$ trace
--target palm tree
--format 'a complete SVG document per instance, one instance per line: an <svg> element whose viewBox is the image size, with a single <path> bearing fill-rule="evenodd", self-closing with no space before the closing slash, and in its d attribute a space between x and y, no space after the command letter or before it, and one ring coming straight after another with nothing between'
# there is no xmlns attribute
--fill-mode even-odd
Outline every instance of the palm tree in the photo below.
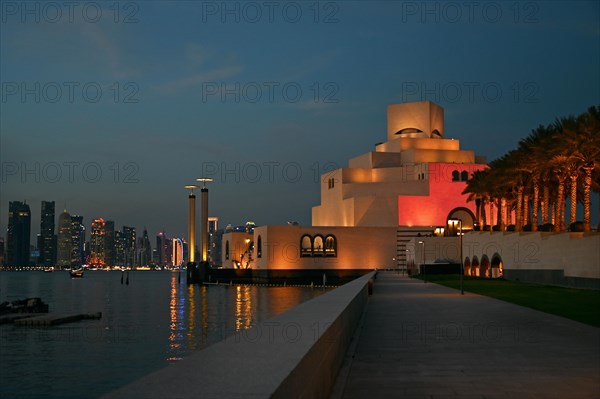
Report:
<svg viewBox="0 0 600 399"><path fill-rule="evenodd" d="M519 148L524 155L522 161L523 163L522 168L529 171L530 178L529 179L530 183L527 188L532 198L532 215L531 219L532 231L537 231L539 213L541 205L542 220L542 224L547 223L548 219L549 187L548 185L549 173L547 165L548 158L547 151L552 143L552 131L550 127L540 125L535 129L533 129L531 133L519 142ZM540 200L540 184L543 184L543 195L542 200Z"/></svg>
<svg viewBox="0 0 600 399"><path fill-rule="evenodd" d="M462 194L468 194L467 202L475 201L476 205L477 220L482 229L486 225L487 221L486 218L485 205L488 201L489 193L490 192L489 188L490 184L489 179L489 169L475 171L467 182L467 184Z"/></svg>
<svg viewBox="0 0 600 399"><path fill-rule="evenodd" d="M584 175L583 184L584 224L584 231L591 231L591 193L593 182L593 172L600 167L600 106L596 107L592 106L583 114L578 117L574 123L577 126L566 137L566 145L570 149L572 158L577 170L582 170ZM572 201L573 203L573 189L576 196L576 187L571 189ZM575 175L575 171L571 171ZM573 204L571 206L573 210Z"/></svg>
<svg viewBox="0 0 600 399"><path fill-rule="evenodd" d="M586 112L578 117L566 117L557 119L553 124L546 126L541 125L519 142L519 147L490 163L490 168L480 173L476 172L465 188L464 194L469 194L468 201L476 201L478 218L483 223L480 217L480 209L485 219L485 206L487 202L490 207L490 224L493 224L494 206L497 206L497 223L502 231L514 211L517 231L530 221L533 231L537 230L540 207L542 224L547 224L551 218L555 231L565 231L566 189L569 188L571 223L576 221L577 202L579 195L580 177L583 176L582 193L584 208L584 223L586 231L591 230L590 221L591 217L590 202L591 191L600 192L600 106L589 108ZM529 219L529 202L530 198L532 214ZM540 183L542 187L542 197L540 202Z"/></svg>

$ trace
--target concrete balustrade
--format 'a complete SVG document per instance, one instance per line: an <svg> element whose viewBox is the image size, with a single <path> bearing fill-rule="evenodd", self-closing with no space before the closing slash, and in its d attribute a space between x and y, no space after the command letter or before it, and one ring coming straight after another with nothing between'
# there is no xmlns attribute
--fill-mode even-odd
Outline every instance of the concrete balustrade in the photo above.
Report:
<svg viewBox="0 0 600 399"><path fill-rule="evenodd" d="M103 397L107 398L238 398L324 398L329 396L349 345L367 302L369 281L373 280L375 272L371 272L330 292L299 305L291 310L229 337L222 341L187 357L177 363L154 372Z"/></svg>

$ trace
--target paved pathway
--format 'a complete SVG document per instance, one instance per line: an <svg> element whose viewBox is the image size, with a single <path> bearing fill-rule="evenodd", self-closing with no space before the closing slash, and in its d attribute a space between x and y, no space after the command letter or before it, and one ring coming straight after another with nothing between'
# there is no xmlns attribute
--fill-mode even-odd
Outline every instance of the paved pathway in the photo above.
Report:
<svg viewBox="0 0 600 399"><path fill-rule="evenodd" d="M336 384L332 398L503 398L515 399L536 398L600 398L600 329L583 324L490 298L467 293L462 297L458 291L438 285L410 279L389 273L379 273L363 319Z"/></svg>

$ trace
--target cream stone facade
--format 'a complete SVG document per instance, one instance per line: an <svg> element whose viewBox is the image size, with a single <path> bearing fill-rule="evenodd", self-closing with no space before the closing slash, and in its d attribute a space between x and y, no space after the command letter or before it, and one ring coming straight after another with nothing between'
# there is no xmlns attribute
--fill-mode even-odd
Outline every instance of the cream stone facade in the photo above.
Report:
<svg viewBox="0 0 600 399"><path fill-rule="evenodd" d="M254 264L255 269L285 270L290 269L300 270L311 269L323 270L340 269L361 269L368 270L390 268L395 266L396 245L395 228L377 227L325 227L285 226L262 226L256 228L254 232L255 245L254 250L256 260Z"/></svg>
<svg viewBox="0 0 600 399"><path fill-rule="evenodd" d="M312 226L431 226L444 226L451 212L458 208L468 209L474 214L474 206L466 201L466 196L461 193L466 186L466 181L474 171L486 168L485 159L468 150L460 150L460 141L444 137L444 112L441 107L428 101L412 103L388 105L388 142L376 145L375 150L351 159L347 168L341 168L321 176L321 204L312 209ZM471 228L475 220L470 221Z"/></svg>
<svg viewBox="0 0 600 399"><path fill-rule="evenodd" d="M253 250L252 247L254 238L252 234L245 232L239 232L236 231L223 234L221 243L222 247L222 261L221 265L225 268L248 268L252 267Z"/></svg>
<svg viewBox="0 0 600 399"><path fill-rule="evenodd" d="M503 277L508 279L558 285L600 289L600 233L495 232L485 232L471 232L463 235L462 254L465 275L485 277ZM407 245L409 270L415 273L419 265L425 263L430 264L438 260L450 260L460 263L460 241L458 237L422 237L411 239Z"/></svg>

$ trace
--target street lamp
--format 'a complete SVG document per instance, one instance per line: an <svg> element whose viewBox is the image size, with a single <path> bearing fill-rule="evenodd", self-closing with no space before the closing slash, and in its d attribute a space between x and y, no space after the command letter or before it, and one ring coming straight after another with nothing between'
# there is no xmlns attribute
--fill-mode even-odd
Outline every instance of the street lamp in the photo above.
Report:
<svg viewBox="0 0 600 399"><path fill-rule="evenodd" d="M453 225L453 227L457 224L459 225L460 247L460 281L461 295L464 295L463 277L464 273L463 264L463 249L462 238L463 234L462 225L462 219L452 219L448 221Z"/></svg>
<svg viewBox="0 0 600 399"><path fill-rule="evenodd" d="M426 283L426 279L425 262L425 242L423 241L419 241L418 243L423 245L422 254L422 261L423 273L423 277L424 283Z"/></svg>

